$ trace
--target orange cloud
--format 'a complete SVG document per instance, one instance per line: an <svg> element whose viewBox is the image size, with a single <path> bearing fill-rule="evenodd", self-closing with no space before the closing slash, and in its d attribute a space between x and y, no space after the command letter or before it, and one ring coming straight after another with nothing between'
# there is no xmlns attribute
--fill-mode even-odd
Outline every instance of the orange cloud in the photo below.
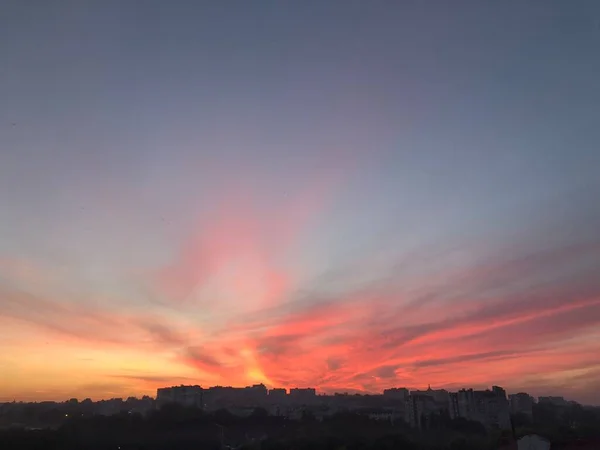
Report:
<svg viewBox="0 0 600 450"><path fill-rule="evenodd" d="M418 387L430 384L452 388L499 383L510 389L531 389L534 394L560 389L582 398L595 390L596 356L600 350L600 281L594 272L600 261L600 247L593 242L493 254L482 261L457 268L434 264L445 255L417 259L413 254L410 276L403 260L377 281L333 293L318 286L297 286L294 274L288 271L282 256L300 237L309 217L322 207L316 200L303 201L298 213L283 212L281 219L297 215L284 227L262 223L259 207L248 201L233 200L207 222L170 265L159 274L160 287L173 308L163 308L161 304L149 304L147 309L126 308L127 301L91 304L84 298L56 299L20 290L24 276L43 279L29 271L9 271L16 287L1 287L0 319L9 323L11 328L29 326L39 334L20 346L34 348L50 335L54 337L46 353L54 355L75 373L85 373L86 379L67 377L62 383L73 383L72 391L62 385L58 376L45 382L39 364L33 356L24 363L2 355L0 362L10 367L12 383L10 393L24 392L24 383L40 383L49 392L81 392L88 382L96 383L95 392L128 392L137 389L144 394L161 385L179 382L240 385L261 382L274 386L313 386L324 391L378 391L391 386ZM337 277L351 279L369 268L372 258L366 256ZM181 296L192 293L195 300L181 303ZM82 360L70 357L77 348ZM542 372L543 380L536 384L532 381ZM83 360L93 353L96 362ZM268 238L275 237L276 247Z"/></svg>

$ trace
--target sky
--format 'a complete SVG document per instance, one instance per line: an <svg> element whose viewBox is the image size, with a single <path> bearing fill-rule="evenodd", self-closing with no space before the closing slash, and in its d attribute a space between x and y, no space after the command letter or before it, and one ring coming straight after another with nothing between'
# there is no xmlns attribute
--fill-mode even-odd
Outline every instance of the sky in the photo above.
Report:
<svg viewBox="0 0 600 450"><path fill-rule="evenodd" d="M319 392L379 392L390 387L461 389L499 385L511 392L564 396L585 403L600 405L600 3L594 0L554 1L257 1L253 2L6 0L0 8L0 401L106 398L155 393L157 387L184 384L318 388Z"/></svg>

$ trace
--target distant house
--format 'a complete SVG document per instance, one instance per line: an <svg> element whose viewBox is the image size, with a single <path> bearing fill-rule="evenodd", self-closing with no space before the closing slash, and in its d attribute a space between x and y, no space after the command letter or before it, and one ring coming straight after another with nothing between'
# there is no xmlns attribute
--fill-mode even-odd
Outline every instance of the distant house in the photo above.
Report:
<svg viewBox="0 0 600 450"><path fill-rule="evenodd" d="M523 437L518 440L517 445L518 450L550 450L550 442L544 438L540 436L534 434L532 435L528 435Z"/></svg>

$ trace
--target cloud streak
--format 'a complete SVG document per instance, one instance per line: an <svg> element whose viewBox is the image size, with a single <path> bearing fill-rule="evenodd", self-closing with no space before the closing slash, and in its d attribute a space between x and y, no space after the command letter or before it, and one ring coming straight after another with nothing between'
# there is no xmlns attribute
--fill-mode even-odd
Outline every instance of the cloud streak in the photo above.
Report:
<svg viewBox="0 0 600 450"><path fill-rule="evenodd" d="M596 370L594 357L600 350L600 278L596 277L600 261L600 241L589 236L521 246L501 248L463 241L462 246L442 246L399 256L372 282L332 292L318 283L306 289L293 283L295 276L281 263L283 255L290 251L305 225L285 228L278 246L267 245L266 228L257 215L244 210L243 220L226 212L186 244L176 260L158 273L157 293L170 303L148 303L146 309L119 308L120 302L93 304L78 296L58 299L25 290L29 278L58 280L32 264L4 265L3 277L11 282L0 286L0 320L27 324L48 334L95 349L126 349L154 362L152 374L122 372L118 366L107 368L105 382L117 376L128 388L137 384L144 393L161 384L183 382L242 385L261 381L273 386L314 386L323 391L378 391L391 386L419 387L428 384L450 387L502 383L508 388L523 386L523 381L543 370L546 381L531 388L542 393L566 387L571 378L578 388L569 390L582 399L595 387L593 377L581 375ZM367 270L372 257L367 255L335 276L353 278L355 271ZM477 257L454 264L456 251L471 254L477 248ZM199 294L191 301L181 302L181 294L191 290ZM308 217L315 206L309 200L299 216ZM156 366L173 366L175 371L161 372ZM243 260L237 271L230 267Z"/></svg>

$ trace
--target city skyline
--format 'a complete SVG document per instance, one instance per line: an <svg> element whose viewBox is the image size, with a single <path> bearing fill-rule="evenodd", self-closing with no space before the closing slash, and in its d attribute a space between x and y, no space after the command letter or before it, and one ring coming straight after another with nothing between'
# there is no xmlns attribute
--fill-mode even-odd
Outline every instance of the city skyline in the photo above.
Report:
<svg viewBox="0 0 600 450"><path fill-rule="evenodd" d="M0 401L75 398L125 397L153 393L157 386L196 383L216 385L312 386L321 391L379 392L390 386L482 387L497 384L512 392L563 396L585 404L600 405L600 157L600 88L600 2L560 2L405 1L388 3L343 1L249 2L231 7L219 2L77 2L58 0L33 6L17 0L5 1L0 18Z"/></svg>
<svg viewBox="0 0 600 450"><path fill-rule="evenodd" d="M74 398L61 403L51 402L34 403L46 410L65 405L65 419L74 414L83 416L98 415L114 415L125 412L141 414L146 416L152 412L175 406L191 407L209 414L225 410L242 417L250 415L262 416L267 415L298 419L308 413L319 419L349 412L366 415L371 419L394 422L400 420L413 428L421 429L437 417L453 420L460 418L465 420L478 422L485 427L499 427L506 430L511 428L511 415L520 421L533 419L536 402L541 408L581 408L582 405L557 396L535 398L527 393L510 394L503 388L495 385L482 390L466 388L454 392L442 389L410 390L405 387L394 387L377 394L319 393L313 388L267 388L263 383L245 387L184 385L157 388L155 397L145 396L141 399L134 397L105 399L93 402L88 398L82 401ZM0 403L0 409L9 414L30 403Z"/></svg>
<svg viewBox="0 0 600 450"><path fill-rule="evenodd" d="M289 398L291 391L313 391L315 397L350 396L381 396L392 395L395 391L404 392L408 395L420 395L425 394L429 391L436 392L444 391L450 394L462 391L490 391L490 388L498 388L499 386L492 384L485 386L463 386L453 390L438 386L433 388L430 384L425 387L397 386L390 386L377 392L358 391L354 390L322 391L310 386L295 386L291 387L269 386L262 383L258 383L253 385L239 386L222 385L204 386L200 384L182 384L157 387L154 391L155 396L148 393L118 397L95 398L89 397L72 397L60 399L50 399L24 400L15 398L10 401L0 401L0 403L9 403L13 402L24 403L36 403L51 402L62 403L76 400L80 401L89 400L99 402L118 399L135 398L141 399L149 397L156 400L160 391L184 388L200 389L207 392L214 389L230 389L241 391L259 387L264 388L267 395L278 394L283 391ZM513 396L526 395L535 401L552 399L567 402L576 402L563 396L558 392L536 396L527 392L506 390L500 387L506 394L507 401ZM598 405L587 405L583 406L600 406Z"/></svg>

